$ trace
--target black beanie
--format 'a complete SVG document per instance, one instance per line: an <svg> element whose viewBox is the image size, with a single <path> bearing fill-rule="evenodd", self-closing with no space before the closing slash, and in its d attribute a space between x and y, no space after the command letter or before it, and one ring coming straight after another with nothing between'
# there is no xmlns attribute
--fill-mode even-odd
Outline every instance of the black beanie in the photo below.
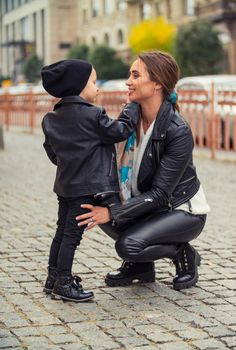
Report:
<svg viewBox="0 0 236 350"><path fill-rule="evenodd" d="M86 85L91 73L92 69L92 65L88 62L83 60L77 59L70 59L66 60L63 60L44 67L41 69L42 82L44 89L50 94L55 97L60 98L67 96L79 95Z"/></svg>

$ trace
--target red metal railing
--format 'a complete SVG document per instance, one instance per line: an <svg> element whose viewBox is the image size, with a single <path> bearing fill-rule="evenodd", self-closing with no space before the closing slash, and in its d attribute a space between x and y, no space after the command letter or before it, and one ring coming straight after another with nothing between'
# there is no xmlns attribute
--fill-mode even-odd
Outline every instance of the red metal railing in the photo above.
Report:
<svg viewBox="0 0 236 350"><path fill-rule="evenodd" d="M196 145L200 147L207 147L211 149L211 153L213 160L216 156L216 151L220 149L227 150L236 151L236 91L217 91L217 99L215 96L213 84L212 91L208 92L204 90L181 90L178 94L178 102L180 106L181 113L190 125ZM12 126L19 126L28 128L32 134L36 128L40 128L42 119L45 114L52 109L57 100L47 94L41 93L31 93L14 95L5 94L0 96L0 124L4 124L7 130ZM108 114L112 117L117 117L122 108L122 104L126 102L127 92L101 92L97 104L104 106Z"/></svg>

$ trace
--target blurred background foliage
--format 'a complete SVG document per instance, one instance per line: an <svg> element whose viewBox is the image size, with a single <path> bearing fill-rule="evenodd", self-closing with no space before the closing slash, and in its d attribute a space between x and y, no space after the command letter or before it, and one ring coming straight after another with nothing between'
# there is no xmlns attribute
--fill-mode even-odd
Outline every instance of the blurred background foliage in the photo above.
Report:
<svg viewBox="0 0 236 350"><path fill-rule="evenodd" d="M209 22L204 22L195 22L180 28L176 37L174 54L180 66L181 70L182 76L187 76L222 73L223 68L222 63L223 61L224 51L217 32Z"/></svg>
<svg viewBox="0 0 236 350"><path fill-rule="evenodd" d="M69 51L67 58L78 58L87 60L91 62L95 68L97 72L98 79L103 80L126 78L128 74L130 64L137 55L142 51L155 50L161 50L169 52L176 58L181 70L181 76L187 76L222 73L223 69L222 65L224 54L223 46L219 38L218 33L209 22L195 22L183 26L177 31L176 26L170 23L163 17L159 17L155 19L143 21L131 28L129 36L129 45L133 54L129 62L125 62L122 58L118 57L115 50L105 45L100 45L93 47L84 44L72 46ZM37 82L40 78L40 71L43 64L41 59L34 53L25 62L23 69L27 81L32 82Z"/></svg>
<svg viewBox="0 0 236 350"><path fill-rule="evenodd" d="M98 79L103 80L126 78L128 74L129 69L129 65L124 62L121 58L117 57L115 50L107 46L99 45L101 46L95 46L93 49L86 45L79 45L71 48L68 55L68 58L78 58L87 60L91 62L97 71L97 75Z"/></svg>
<svg viewBox="0 0 236 350"><path fill-rule="evenodd" d="M38 57L36 53L33 53L25 62L23 68L23 72L28 82L32 83L36 82L41 78L41 74L40 74L42 66L43 66L43 61Z"/></svg>
<svg viewBox="0 0 236 350"><path fill-rule="evenodd" d="M136 25L131 29L128 41L131 49L135 54L139 54L142 51L144 51L156 49L169 52L169 53L173 53L175 39L176 33L176 27L174 24L170 24L164 17L160 17L150 20L145 20Z"/></svg>

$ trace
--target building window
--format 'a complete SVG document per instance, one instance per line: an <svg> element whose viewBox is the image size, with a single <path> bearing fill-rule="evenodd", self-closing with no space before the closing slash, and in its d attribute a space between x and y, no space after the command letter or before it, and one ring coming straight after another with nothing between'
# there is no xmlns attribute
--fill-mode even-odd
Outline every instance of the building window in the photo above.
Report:
<svg viewBox="0 0 236 350"><path fill-rule="evenodd" d="M45 11L43 8L41 11L41 29L42 33L41 31L42 39L42 57L44 62L45 58Z"/></svg>
<svg viewBox="0 0 236 350"><path fill-rule="evenodd" d="M171 7L170 0L166 0L166 8L167 18L170 19L171 19L172 15Z"/></svg>
<svg viewBox="0 0 236 350"><path fill-rule="evenodd" d="M152 10L152 6L150 4L146 3L145 3L141 5L141 19L149 19L151 18Z"/></svg>
<svg viewBox="0 0 236 350"><path fill-rule="evenodd" d="M29 18L27 17L23 17L21 20L21 39L26 40L28 39L29 31Z"/></svg>
<svg viewBox="0 0 236 350"><path fill-rule="evenodd" d="M9 10L9 1L7 0L5 0L5 12L7 13Z"/></svg>
<svg viewBox="0 0 236 350"><path fill-rule="evenodd" d="M8 2L8 11L11 11L14 7L14 2L15 1L11 0L6 1Z"/></svg>
<svg viewBox="0 0 236 350"><path fill-rule="evenodd" d="M91 39L91 41L92 45L96 46L97 45L97 41L95 36L94 35Z"/></svg>
<svg viewBox="0 0 236 350"><path fill-rule="evenodd" d="M121 29L118 30L117 38L118 40L117 39L118 43L119 44L123 44L124 42L124 38L123 33Z"/></svg>
<svg viewBox="0 0 236 350"><path fill-rule="evenodd" d="M35 45L36 45L37 31L37 18L36 13L33 13L33 36Z"/></svg>
<svg viewBox="0 0 236 350"><path fill-rule="evenodd" d="M123 0L119 0L117 3L117 10L120 11L125 11L127 8L127 2Z"/></svg>
<svg viewBox="0 0 236 350"><path fill-rule="evenodd" d="M93 17L97 17L99 13L99 1L97 0L91 0L91 16Z"/></svg>
<svg viewBox="0 0 236 350"><path fill-rule="evenodd" d="M104 44L107 46L109 46L110 43L110 39L108 34L106 32L104 35Z"/></svg>
<svg viewBox="0 0 236 350"><path fill-rule="evenodd" d="M114 12L114 0L103 0L103 13L106 14L110 14Z"/></svg>
<svg viewBox="0 0 236 350"><path fill-rule="evenodd" d="M87 23L88 17L87 16L88 12L87 9L83 9L82 15L83 19L82 18L83 22L83 23Z"/></svg>
<svg viewBox="0 0 236 350"><path fill-rule="evenodd" d="M195 15L195 11L196 1L194 0L184 0L184 9L185 15L190 16L191 16Z"/></svg>

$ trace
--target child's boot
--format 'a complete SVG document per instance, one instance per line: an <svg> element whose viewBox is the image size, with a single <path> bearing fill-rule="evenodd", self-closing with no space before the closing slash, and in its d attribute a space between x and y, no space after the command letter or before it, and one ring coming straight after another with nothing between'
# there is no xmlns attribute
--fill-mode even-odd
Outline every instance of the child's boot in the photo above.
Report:
<svg viewBox="0 0 236 350"><path fill-rule="evenodd" d="M89 291L84 291L82 286L79 282L80 278L69 275L70 276L62 276L58 278L54 284L53 290L51 295L53 299L59 299L67 301L82 302L88 301L92 299L94 296L93 292Z"/></svg>
<svg viewBox="0 0 236 350"><path fill-rule="evenodd" d="M54 267L48 267L48 274L44 287L43 291L47 294L51 294L52 290L53 290L54 284L57 278L57 269Z"/></svg>

